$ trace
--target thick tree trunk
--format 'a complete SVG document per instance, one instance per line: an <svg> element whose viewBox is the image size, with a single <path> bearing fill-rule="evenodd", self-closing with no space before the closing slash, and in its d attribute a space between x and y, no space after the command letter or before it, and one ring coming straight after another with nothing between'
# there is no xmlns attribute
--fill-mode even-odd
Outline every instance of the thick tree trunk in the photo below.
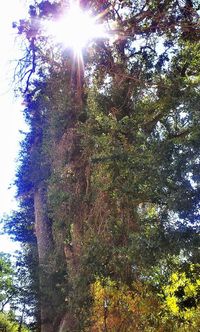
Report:
<svg viewBox="0 0 200 332"><path fill-rule="evenodd" d="M52 247L52 237L51 226L49 220L47 216L46 199L46 195L45 190L42 186L36 190L35 193L34 199L35 217L35 225L37 241L39 259L39 263L44 265L47 264L46 259Z"/></svg>
<svg viewBox="0 0 200 332"><path fill-rule="evenodd" d="M48 291L49 281L50 283L49 274L49 255L51 251L52 247L52 237L51 226L47 216L46 199L46 195L45 190L42 185L35 191L34 199L35 219L35 226L37 242L39 261L39 273L40 291L41 297L40 301L41 305L41 332L53 332L53 324L52 324L54 317L51 317L51 305L49 296Z"/></svg>
<svg viewBox="0 0 200 332"><path fill-rule="evenodd" d="M78 287L77 289L75 284L74 286L74 281L76 280L79 275L80 271L80 257L81 247L80 242L81 242L79 225L75 224L73 224L73 228L72 241L70 245L65 244L64 246L64 250L68 271L68 279L72 287L73 291L73 297L76 296L76 292L78 292ZM79 323L77 319L77 317L73 309L71 312L66 312L61 321L59 327L58 332L72 332L79 331L78 327Z"/></svg>

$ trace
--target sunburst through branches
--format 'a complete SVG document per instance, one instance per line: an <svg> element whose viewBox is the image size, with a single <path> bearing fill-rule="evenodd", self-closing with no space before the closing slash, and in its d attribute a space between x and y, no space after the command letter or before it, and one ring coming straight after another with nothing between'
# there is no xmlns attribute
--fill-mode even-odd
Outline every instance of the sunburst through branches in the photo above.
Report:
<svg viewBox="0 0 200 332"><path fill-rule="evenodd" d="M91 42L95 40L109 37L109 35L105 28L104 24L98 22L100 17L104 16L104 13L94 16L88 11L84 11L81 7L78 1L73 1L71 0L68 8L64 11L60 17L55 20L46 20L43 26L47 34L53 38L56 42L62 44L64 48L69 48L73 50L74 58L74 63L76 63L77 79L77 90L81 90L81 78L83 75L84 70L83 51ZM80 94L80 91L77 93Z"/></svg>

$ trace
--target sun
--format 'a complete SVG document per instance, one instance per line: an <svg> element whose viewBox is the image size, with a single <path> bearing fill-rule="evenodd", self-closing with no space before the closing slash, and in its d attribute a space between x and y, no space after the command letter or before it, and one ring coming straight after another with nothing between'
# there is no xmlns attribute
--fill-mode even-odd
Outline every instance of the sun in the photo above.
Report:
<svg viewBox="0 0 200 332"><path fill-rule="evenodd" d="M68 47L73 49L74 53L77 57L81 56L83 50L91 41L100 38L104 38L108 36L103 25L97 23L98 17L92 17L89 12L84 12L79 6L78 2L71 2L70 7L66 13L61 16L58 20L54 21L45 21L45 29L47 30L48 34L52 36L57 42L62 43L64 47Z"/></svg>

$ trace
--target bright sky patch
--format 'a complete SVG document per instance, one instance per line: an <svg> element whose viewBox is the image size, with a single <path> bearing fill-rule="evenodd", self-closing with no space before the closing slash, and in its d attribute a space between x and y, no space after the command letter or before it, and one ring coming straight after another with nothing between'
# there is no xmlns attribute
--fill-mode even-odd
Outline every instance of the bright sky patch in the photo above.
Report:
<svg viewBox="0 0 200 332"><path fill-rule="evenodd" d="M82 11L79 5L76 3L72 4L66 14L63 15L59 20L53 21L45 21L45 27L48 34L54 38L58 42L62 43L66 47L72 48L76 56L80 56L84 47L86 47L89 42L95 39L102 38L106 37L107 35L103 25L97 23L97 17L93 17L87 12Z"/></svg>

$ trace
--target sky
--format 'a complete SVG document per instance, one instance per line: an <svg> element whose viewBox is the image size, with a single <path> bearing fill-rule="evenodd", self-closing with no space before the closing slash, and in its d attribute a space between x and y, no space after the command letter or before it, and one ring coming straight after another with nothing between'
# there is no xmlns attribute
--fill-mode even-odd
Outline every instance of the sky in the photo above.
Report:
<svg viewBox="0 0 200 332"><path fill-rule="evenodd" d="M14 91L13 76L17 61L20 57L20 47L16 37L17 30L12 28L12 22L21 20L27 15L27 0L5 0L0 13L0 65L0 157L1 155L0 163L0 220L4 215L8 214L17 207L17 203L14 197L15 195L15 189L13 184L17 163L17 158L19 151L19 143L22 138L19 131L26 129L22 113L23 107L21 98L15 98ZM0 251L8 252L12 254L14 250L19 248L17 244L9 240L8 236L4 235L0 235Z"/></svg>

